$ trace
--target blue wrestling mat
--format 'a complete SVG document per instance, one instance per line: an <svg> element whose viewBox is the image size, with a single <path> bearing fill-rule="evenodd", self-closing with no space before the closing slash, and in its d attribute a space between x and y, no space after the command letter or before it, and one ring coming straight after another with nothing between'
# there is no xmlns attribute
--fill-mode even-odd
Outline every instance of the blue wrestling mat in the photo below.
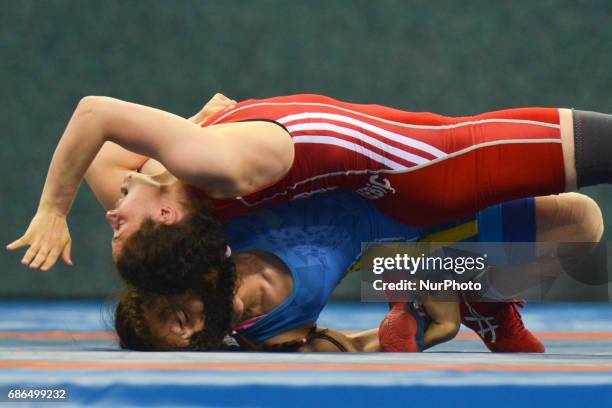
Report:
<svg viewBox="0 0 612 408"><path fill-rule="evenodd" d="M473 407L481 404L497 407L553 406L612 406L612 305L530 305L523 311L527 326L541 338L547 347L547 354L491 354L471 332L462 331L457 339L420 354L365 353L361 354L326 354L218 353L150 353L121 351L117 348L111 330L113 305L95 302L14 302L0 302L0 401L7 401L8 390L29 388L66 389L70 405L127 406L237 406L241 407L300 406L319 407L344 405L348 407L409 406L434 406ZM351 331L376 327L387 309L383 304L331 304L322 314L320 325Z"/></svg>

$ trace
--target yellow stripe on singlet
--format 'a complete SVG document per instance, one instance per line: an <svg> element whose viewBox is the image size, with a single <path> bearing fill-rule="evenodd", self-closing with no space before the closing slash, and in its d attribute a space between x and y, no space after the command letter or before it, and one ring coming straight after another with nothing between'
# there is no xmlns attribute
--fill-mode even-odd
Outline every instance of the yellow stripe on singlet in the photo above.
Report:
<svg viewBox="0 0 612 408"><path fill-rule="evenodd" d="M419 242L434 242L451 243L460 242L478 235L478 224L477 220L471 220L471 221L449 228L449 229L433 233L418 241Z"/></svg>
<svg viewBox="0 0 612 408"><path fill-rule="evenodd" d="M432 233L417 241L418 242L432 243L439 242L441 247L443 244L459 242L463 241L478 235L478 220L472 220L465 223L452 227L448 229ZM351 267L347 273L348 275L360 270L363 268L363 264L361 260L359 260ZM433 250L438 249L433 246L428 247ZM362 256L362 259L365 255L365 252Z"/></svg>

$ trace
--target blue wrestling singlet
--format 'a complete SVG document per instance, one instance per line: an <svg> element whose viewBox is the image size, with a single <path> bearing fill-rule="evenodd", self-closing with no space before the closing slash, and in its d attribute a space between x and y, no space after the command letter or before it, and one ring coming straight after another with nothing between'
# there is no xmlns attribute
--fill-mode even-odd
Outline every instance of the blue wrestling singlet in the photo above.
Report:
<svg viewBox="0 0 612 408"><path fill-rule="evenodd" d="M317 195L310 198L261 209L254 213L238 217L227 223L226 230L234 253L257 250L273 253L286 264L293 277L293 290L290 296L280 305L248 327L241 330L241 334L257 344L279 334L304 324L316 321L337 285L360 256L363 242L406 242L422 240L449 242L478 240L485 241L514 241L533 242L535 238L535 215L533 199L520 200L486 209L474 217L443 226L424 229L407 226L387 216L366 200L353 193L342 191L336 191Z"/></svg>

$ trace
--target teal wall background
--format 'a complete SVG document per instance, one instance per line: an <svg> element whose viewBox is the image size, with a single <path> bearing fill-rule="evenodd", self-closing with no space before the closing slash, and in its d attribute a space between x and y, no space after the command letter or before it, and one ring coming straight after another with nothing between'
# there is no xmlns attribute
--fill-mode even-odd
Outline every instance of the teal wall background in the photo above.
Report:
<svg viewBox="0 0 612 408"><path fill-rule="evenodd" d="M612 112L612 52L612 2L606 1L324 1L261 0L257 1L46 1L4 1L0 15L0 120L2 124L0 158L0 210L2 243L7 243L21 235L34 213L53 149L79 98L89 94L108 95L160 108L185 116L193 113L217 90L237 99L305 92L321 93L355 102L375 102L415 111L432 111L449 115L462 115L521 105L561 106ZM74 268L59 267L45 274L20 268L18 255L0 252L0 296L39 296L62 297L112 296L118 285L110 262L109 231L100 208L84 184L69 221L74 241ZM608 219L612 212L612 198L607 190L595 189L588 191L599 198Z"/></svg>

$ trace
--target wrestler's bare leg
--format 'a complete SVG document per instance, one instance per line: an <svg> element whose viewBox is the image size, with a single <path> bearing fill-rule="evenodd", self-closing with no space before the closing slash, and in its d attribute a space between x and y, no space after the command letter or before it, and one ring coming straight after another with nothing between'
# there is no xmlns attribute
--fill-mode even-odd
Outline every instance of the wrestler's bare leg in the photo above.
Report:
<svg viewBox="0 0 612 408"><path fill-rule="evenodd" d="M572 109L559 108L560 122L560 128L562 144L565 175L566 182L565 187L565 191L574 191L577 189L576 180L575 152L573 120Z"/></svg>
<svg viewBox="0 0 612 408"><path fill-rule="evenodd" d="M536 252L537 260L529 264L516 266L508 268L495 268L489 277L490 282L500 295L510 295L540 283L542 278L557 277L566 270L569 261L577 265L585 261L591 251L601 239L604 229L603 217L599 206L588 196L576 193L564 193L564 194L539 197L535 198L537 232L536 237L537 244Z"/></svg>
<svg viewBox="0 0 612 408"><path fill-rule="evenodd" d="M436 345L453 339L456 335L460 327L461 321L458 301L426 301L423 306L427 314L432 319L424 334L424 350Z"/></svg>
<svg viewBox="0 0 612 408"><path fill-rule="evenodd" d="M535 199L536 205L537 242L597 242L601 239L604 229L603 217L601 210L595 201L586 195L575 193L564 193L564 194L539 197Z"/></svg>

